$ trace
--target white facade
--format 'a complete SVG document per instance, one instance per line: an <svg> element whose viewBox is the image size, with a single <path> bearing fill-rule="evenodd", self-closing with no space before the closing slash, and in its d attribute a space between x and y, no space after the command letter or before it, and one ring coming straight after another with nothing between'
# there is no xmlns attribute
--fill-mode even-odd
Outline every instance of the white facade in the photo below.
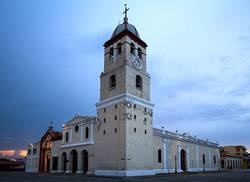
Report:
<svg viewBox="0 0 250 182"><path fill-rule="evenodd" d="M40 147L40 143L38 142L39 143L29 144L27 147L27 154L25 166L25 172L37 172L39 171L38 167L39 169L39 161Z"/></svg>

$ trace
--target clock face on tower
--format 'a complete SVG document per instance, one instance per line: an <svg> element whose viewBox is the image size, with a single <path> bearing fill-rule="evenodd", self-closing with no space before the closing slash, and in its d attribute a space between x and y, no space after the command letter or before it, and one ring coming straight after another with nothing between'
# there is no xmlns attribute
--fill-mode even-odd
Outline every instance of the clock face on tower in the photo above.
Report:
<svg viewBox="0 0 250 182"><path fill-rule="evenodd" d="M141 69L142 67L142 63L141 59L140 59L137 57L136 56L133 60L133 64L137 69Z"/></svg>

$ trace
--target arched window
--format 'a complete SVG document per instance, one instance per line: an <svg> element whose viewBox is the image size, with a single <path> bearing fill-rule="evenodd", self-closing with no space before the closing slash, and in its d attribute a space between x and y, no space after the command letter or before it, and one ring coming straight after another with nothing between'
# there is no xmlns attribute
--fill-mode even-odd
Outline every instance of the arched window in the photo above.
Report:
<svg viewBox="0 0 250 182"><path fill-rule="evenodd" d="M110 76L109 83L109 88L115 88L116 86L116 77L117 76L114 75Z"/></svg>
<svg viewBox="0 0 250 182"><path fill-rule="evenodd" d="M85 129L85 138L88 139L89 137L89 128L87 126Z"/></svg>
<svg viewBox="0 0 250 182"><path fill-rule="evenodd" d="M214 164L216 164L216 157L215 154L213 160L214 158Z"/></svg>
<svg viewBox="0 0 250 182"><path fill-rule="evenodd" d="M67 131L65 134L65 142L68 142L69 138L69 135Z"/></svg>
<svg viewBox="0 0 250 182"><path fill-rule="evenodd" d="M138 56L141 60L142 58L142 51L139 47L138 49Z"/></svg>
<svg viewBox="0 0 250 182"><path fill-rule="evenodd" d="M162 153L160 148L158 151L158 162L161 163L162 161Z"/></svg>
<svg viewBox="0 0 250 182"><path fill-rule="evenodd" d="M142 89L142 80L141 76L137 75L136 78L136 88L141 89Z"/></svg>
<svg viewBox="0 0 250 182"><path fill-rule="evenodd" d="M131 43L130 46L130 50L131 54L133 54L134 56L135 52L135 47L133 43Z"/></svg>
<svg viewBox="0 0 250 182"><path fill-rule="evenodd" d="M110 56L113 57L114 53L114 50L112 46L109 51Z"/></svg>
<svg viewBox="0 0 250 182"><path fill-rule="evenodd" d="M117 48L117 53L120 54L121 54L122 50L122 44L120 43L118 43Z"/></svg>

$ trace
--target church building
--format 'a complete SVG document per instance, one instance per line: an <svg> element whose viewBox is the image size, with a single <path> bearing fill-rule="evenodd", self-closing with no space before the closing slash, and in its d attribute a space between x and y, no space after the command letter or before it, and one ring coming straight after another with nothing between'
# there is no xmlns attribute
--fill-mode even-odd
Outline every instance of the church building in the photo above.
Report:
<svg viewBox="0 0 250 182"><path fill-rule="evenodd" d="M141 38L136 28L128 22L127 13L128 8L125 7L125 15L123 23L118 25L115 29L110 39L104 43L104 69L100 76L100 99L96 104L97 116L86 116L76 115L66 123L63 126L62 132L55 132L51 126L46 133L38 143L28 145L28 153L26 163L26 172L47 172L82 173L98 175L115 176L134 176L153 175L161 173L187 172L202 171L217 171L220 167L220 156L218 143L214 143L207 140L201 140L186 133L182 134L175 132L166 131L164 128L159 129L153 128L153 113L154 105L151 100L150 95L150 76L147 72L147 45Z"/></svg>

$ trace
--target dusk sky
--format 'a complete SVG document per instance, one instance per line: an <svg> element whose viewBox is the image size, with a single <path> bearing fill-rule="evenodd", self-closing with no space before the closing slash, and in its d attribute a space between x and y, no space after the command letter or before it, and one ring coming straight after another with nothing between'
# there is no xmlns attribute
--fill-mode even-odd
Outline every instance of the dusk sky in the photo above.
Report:
<svg viewBox="0 0 250 182"><path fill-rule="evenodd" d="M151 100L155 104L154 113L154 127L158 128L162 126L171 131L187 132L202 139L208 139L214 142L218 141L220 145L243 145L250 149L250 0L184 0L124 1L110 0L104 1L88 0L43 0L39 1L29 0L0 0L0 7L0 150L18 150L25 149L27 144L38 141L47 129L52 118L55 129L61 131L61 126L78 112L82 115L96 115L95 103L99 101L99 76L103 69L103 43L110 38L115 28L123 18L124 2L130 9L128 13L129 22L136 27L142 39L148 44L147 53L148 71L151 77Z"/></svg>

